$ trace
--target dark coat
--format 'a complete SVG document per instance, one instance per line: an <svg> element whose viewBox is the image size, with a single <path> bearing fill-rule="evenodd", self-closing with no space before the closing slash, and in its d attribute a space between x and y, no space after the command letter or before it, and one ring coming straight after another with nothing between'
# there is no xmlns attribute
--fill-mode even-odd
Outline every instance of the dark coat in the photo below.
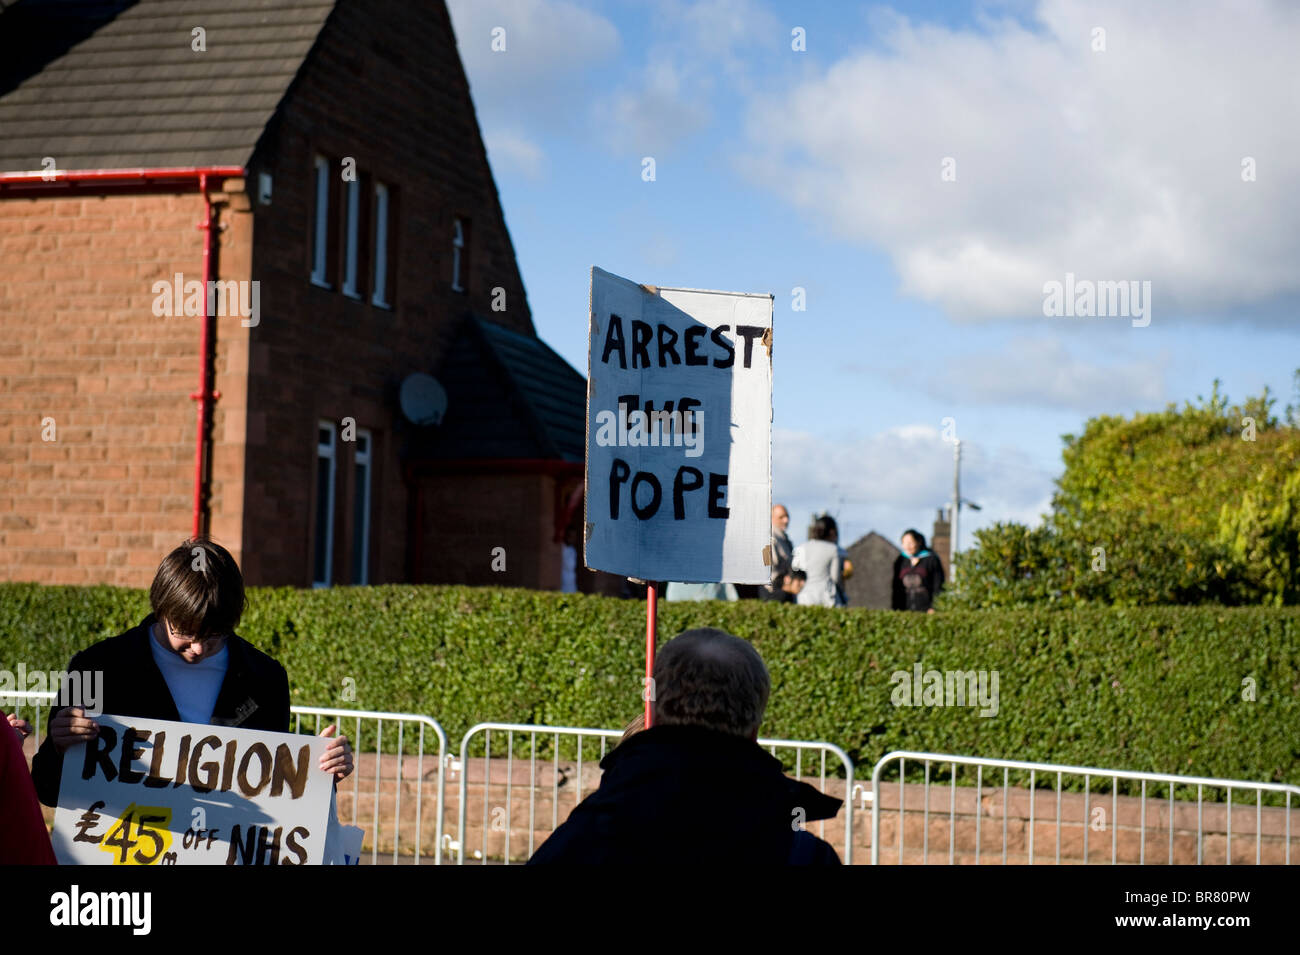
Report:
<svg viewBox="0 0 1300 955"><path fill-rule="evenodd" d="M796 831L796 823L834 818L843 801L823 794L811 785L785 777L780 762L754 742L701 727L672 725L651 727L628 738L602 760L603 775L598 790L582 802L534 854L529 863L735 865L840 864L832 846L805 831Z"/></svg>
<svg viewBox="0 0 1300 955"><path fill-rule="evenodd" d="M71 671L102 671L100 710L106 715L177 721L181 719L165 680L152 656L150 628L157 618L151 613L137 626L113 638L103 640L74 655L67 668ZM226 641L229 649L228 667L214 709L211 724L278 732L289 732L290 703L287 673L279 663L234 634ZM33 760L32 775L41 802L56 807L63 760L48 733ZM55 706L50 715L50 722L63 706Z"/></svg>
<svg viewBox="0 0 1300 955"><path fill-rule="evenodd" d="M0 711L0 866L23 865L55 865L56 859L29 774L19 735L10 728L5 712Z"/></svg>
<svg viewBox="0 0 1300 955"><path fill-rule="evenodd" d="M892 595L891 605L893 610L928 610L933 605L934 599L941 591L945 582L945 575L942 563L939 557L930 552L920 559L918 566L924 569L924 581L923 594L916 594L923 606L909 607L906 590L902 580L902 570L911 563L910 558L902 554L897 557L893 566Z"/></svg>

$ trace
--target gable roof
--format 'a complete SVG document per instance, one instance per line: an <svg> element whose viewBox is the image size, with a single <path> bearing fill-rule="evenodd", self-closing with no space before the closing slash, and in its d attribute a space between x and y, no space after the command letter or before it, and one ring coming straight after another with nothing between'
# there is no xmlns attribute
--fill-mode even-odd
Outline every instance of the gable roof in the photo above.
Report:
<svg viewBox="0 0 1300 955"><path fill-rule="evenodd" d="M876 550L882 553L886 550L890 551L891 558L901 553L900 548L882 535L872 530L844 549L852 553L860 552L866 553L870 550Z"/></svg>
<svg viewBox="0 0 1300 955"><path fill-rule="evenodd" d="M52 156L61 170L246 165L258 141L308 55L335 4L331 0L131 0L18 0L0 13L0 172L41 170L43 157ZM192 50L192 30L204 28L206 51Z"/></svg>
<svg viewBox="0 0 1300 955"><path fill-rule="evenodd" d="M468 317L450 348L437 375L448 396L447 410L441 426L410 448L416 457L432 460L489 459L539 459L581 462L586 458L586 379L544 342L473 316Z"/></svg>

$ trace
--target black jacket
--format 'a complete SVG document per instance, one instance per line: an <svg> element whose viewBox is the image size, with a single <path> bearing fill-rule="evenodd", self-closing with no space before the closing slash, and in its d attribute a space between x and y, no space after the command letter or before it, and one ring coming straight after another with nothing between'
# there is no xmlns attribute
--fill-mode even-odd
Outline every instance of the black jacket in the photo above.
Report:
<svg viewBox="0 0 1300 955"><path fill-rule="evenodd" d="M921 558L916 567L922 571L918 578L922 585L911 593L910 597L902 579L902 573L911 563L910 558L902 554L897 557L893 566L892 595L891 605L893 610L912 610L925 611L931 608L935 598L941 591L946 581L942 561L931 551Z"/></svg>
<svg viewBox="0 0 1300 955"><path fill-rule="evenodd" d="M805 831L796 831L796 823L833 818L843 801L823 794L811 785L785 777L780 762L752 741L699 727L671 725L654 727L630 736L602 760L603 775L598 790L581 803L535 853L529 863L735 865L840 864L832 846Z"/></svg>
<svg viewBox="0 0 1300 955"><path fill-rule="evenodd" d="M180 717L165 680L152 656L150 628L157 618L152 613L137 626L117 636L102 641L74 655L67 668L71 671L102 671L100 708L105 715L179 721ZM287 673L279 663L234 634L226 641L229 649L228 668L214 708L211 724L279 732L289 732L290 703ZM32 775L40 801L51 807L57 804L63 757L52 741L48 735L33 758ZM50 713L51 722L62 707L61 701Z"/></svg>

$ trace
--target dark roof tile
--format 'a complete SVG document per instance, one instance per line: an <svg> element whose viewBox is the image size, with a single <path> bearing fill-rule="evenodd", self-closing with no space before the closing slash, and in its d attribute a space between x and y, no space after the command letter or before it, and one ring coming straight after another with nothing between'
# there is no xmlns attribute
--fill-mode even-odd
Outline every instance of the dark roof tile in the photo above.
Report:
<svg viewBox="0 0 1300 955"><path fill-rule="evenodd" d="M585 378L539 339L517 333L487 321L469 317L447 353L437 375L448 395L447 412L441 427L411 449L417 457L440 460L501 458L582 461L585 455L586 427Z"/></svg>
<svg viewBox="0 0 1300 955"><path fill-rule="evenodd" d="M316 40L334 4L333 0L224 0L216 10L210 0L18 0L0 14L0 172L38 170L44 156L54 156L60 169L78 169L245 164ZM206 51L191 50L191 31L198 26L206 31Z"/></svg>

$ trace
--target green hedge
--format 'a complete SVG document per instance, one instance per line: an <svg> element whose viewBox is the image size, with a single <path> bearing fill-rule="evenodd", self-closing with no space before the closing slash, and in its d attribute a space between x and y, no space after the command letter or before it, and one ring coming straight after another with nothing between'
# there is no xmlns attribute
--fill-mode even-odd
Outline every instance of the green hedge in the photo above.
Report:
<svg viewBox="0 0 1300 955"><path fill-rule="evenodd" d="M889 749L907 749L1300 784L1300 608L1087 608L1065 611L968 611L929 615L716 602L661 605L660 626L664 639L691 626L718 626L751 640L771 669L773 691L762 733L768 736L834 742L848 751L863 775ZM483 720L618 728L641 710L645 606L638 602L546 592L449 587L384 586L322 590L253 589L240 633L286 666L295 703L429 714L445 727L454 749L468 726ZM145 591L3 583L0 587L0 668L62 668L75 650L136 624L149 609ZM924 669L998 671L1000 693L997 717L981 718L976 707L895 707L890 677L920 661ZM356 701L343 700L344 678L355 680ZM1243 700L1245 679L1254 679L1256 700Z"/></svg>

